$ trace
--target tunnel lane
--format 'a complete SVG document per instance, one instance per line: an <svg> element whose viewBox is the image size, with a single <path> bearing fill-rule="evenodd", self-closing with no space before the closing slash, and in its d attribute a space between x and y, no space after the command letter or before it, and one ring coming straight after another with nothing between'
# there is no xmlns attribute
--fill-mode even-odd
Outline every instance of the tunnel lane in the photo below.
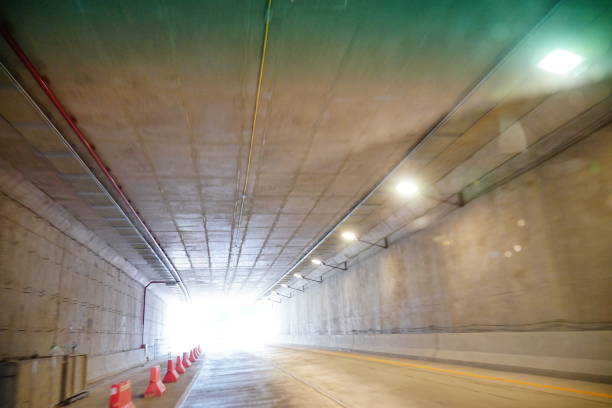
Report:
<svg viewBox="0 0 612 408"><path fill-rule="evenodd" d="M267 351L263 356L250 352L229 352L210 354L206 355L206 363L191 389L182 406L186 408L215 407L264 407L271 406L294 407L302 406L317 407L347 407L347 406L303 379L274 363Z"/></svg>
<svg viewBox="0 0 612 408"><path fill-rule="evenodd" d="M384 364L407 367L435 371L455 375L470 377L484 380L505 382L507 383L532 387L548 389L572 393L595 396L605 398L612 399L612 394L608 394L572 388L558 386L547 384L542 384L533 382L488 375L484 375L466 371L442 368L429 365L411 363L394 359L379 358L355 353L329 351L325 350L297 348L292 349L346 358L350 358L360 360Z"/></svg>
<svg viewBox="0 0 612 408"><path fill-rule="evenodd" d="M187 408L272 406L285 407L472 407L599 407L612 405L612 386L608 385L497 371L360 354L298 348L274 348L257 351L210 353L201 373L182 406Z"/></svg>

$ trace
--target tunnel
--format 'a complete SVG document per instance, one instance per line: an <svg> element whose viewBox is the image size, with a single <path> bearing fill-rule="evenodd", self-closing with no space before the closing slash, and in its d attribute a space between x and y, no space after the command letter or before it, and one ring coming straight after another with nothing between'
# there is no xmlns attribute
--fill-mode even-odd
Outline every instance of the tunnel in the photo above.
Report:
<svg viewBox="0 0 612 408"><path fill-rule="evenodd" d="M603 407L612 405L612 0L129 0L2 0L0 12L0 408L97 407L126 408L283 407L472 407Z"/></svg>

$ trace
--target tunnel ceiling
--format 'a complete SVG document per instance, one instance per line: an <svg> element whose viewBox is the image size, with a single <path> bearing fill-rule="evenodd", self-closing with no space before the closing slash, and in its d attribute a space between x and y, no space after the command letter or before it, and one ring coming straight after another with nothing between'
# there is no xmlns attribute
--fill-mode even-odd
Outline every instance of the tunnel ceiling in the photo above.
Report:
<svg viewBox="0 0 612 408"><path fill-rule="evenodd" d="M433 184L457 169L514 121L547 101L542 118L564 103L563 98L552 102L522 77L524 68L502 60L548 16L564 12L554 24L565 24L571 9L554 10L555 1L479 1L461 2L429 1L273 0L256 131L249 150L261 57L266 5L264 1L220 1L183 2L141 1L66 1L2 4L2 14L7 25L83 129L193 293L233 292L259 294L280 278L461 99L501 63L505 63L505 80L490 79L491 86L504 82L505 91L490 89L436 138L418 164L429 166L422 178ZM61 177L62 156L52 156L53 146L32 142L30 134L17 152L6 148L3 158L31 176L42 189L57 199L152 279L169 277L146 263L121 234L108 226L114 215L91 210L92 202ZM1 44L2 60L79 151L79 144L5 44ZM20 133L30 120L9 97L2 97L0 109L7 126ZM444 181L450 195L491 169L483 167L480 173ZM574 117L609 96L609 88L596 88ZM604 4L582 14L577 31L596 21ZM242 215L239 211L250 150L251 165ZM368 229L388 220L389 208L369 220ZM469 120L490 125L470 134L462 126ZM356 226L376 209L367 205L353 222ZM503 103L502 115L481 116ZM488 159L484 153L470 164L476 169ZM533 55L539 55L547 46L530 44ZM335 255L343 248L332 246L325 256ZM370 204L376 206L388 199L379 195Z"/></svg>

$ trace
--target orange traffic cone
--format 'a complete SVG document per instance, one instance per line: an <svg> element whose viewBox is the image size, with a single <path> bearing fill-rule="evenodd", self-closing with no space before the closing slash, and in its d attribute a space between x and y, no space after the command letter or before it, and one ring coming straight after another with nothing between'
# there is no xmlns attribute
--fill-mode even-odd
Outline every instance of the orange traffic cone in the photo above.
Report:
<svg viewBox="0 0 612 408"><path fill-rule="evenodd" d="M162 381L164 383L168 383L175 382L179 379L179 375L175 369L174 366L174 361L170 358L167 363L167 371Z"/></svg>
<svg viewBox="0 0 612 408"><path fill-rule="evenodd" d="M177 356L176 359L176 370L179 375L185 374L186 372L185 368L182 363L182 361L180 356Z"/></svg>
<svg viewBox="0 0 612 408"><path fill-rule="evenodd" d="M166 390L165 386L161 380L160 370L160 366L158 365L150 368L150 382L146 389L144 393L144 398L154 397L158 397L162 395Z"/></svg>
<svg viewBox="0 0 612 408"><path fill-rule="evenodd" d="M184 352L183 355L182 363L185 368L187 368L191 366L191 362L189 361L188 354L187 352Z"/></svg>

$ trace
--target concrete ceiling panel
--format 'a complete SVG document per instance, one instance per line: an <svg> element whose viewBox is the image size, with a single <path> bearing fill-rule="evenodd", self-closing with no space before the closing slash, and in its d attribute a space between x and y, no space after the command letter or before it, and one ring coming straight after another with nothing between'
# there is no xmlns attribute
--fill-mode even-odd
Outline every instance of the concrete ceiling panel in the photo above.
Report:
<svg viewBox="0 0 612 408"><path fill-rule="evenodd" d="M274 2L257 128L244 206L241 195L246 172L263 26L263 5L235 0L163 5L135 1L128 4L90 1L42 4L34 9L24 2L2 10L14 32L82 126L175 263L184 269L184 278L197 282L213 280L209 290L243 289L247 294L261 289L280 275L407 152L410 147L477 81L546 14L555 1L509 2L476 1L458 5L388 1L374 2L350 2L343 8L320 2ZM574 116L606 92L605 88L576 93L562 103L543 107L537 98L519 101L507 90L497 96L493 85L475 102L458 114L459 118L430 141L404 169L408 175L421 169L422 180L434 182L444 177L506 130L515 122L539 105L540 114L534 122L520 120L527 144L555 126L555 116ZM425 202L403 207L391 192L377 195L348 222L352 227L410 221L428 208ZM10 94L0 89L1 114L23 122L33 122L26 109L3 97ZM487 169L504 158L485 148L469 165L470 169ZM36 148L52 148L54 143L36 143L38 129L27 135ZM342 244L333 242L329 251Z"/></svg>

